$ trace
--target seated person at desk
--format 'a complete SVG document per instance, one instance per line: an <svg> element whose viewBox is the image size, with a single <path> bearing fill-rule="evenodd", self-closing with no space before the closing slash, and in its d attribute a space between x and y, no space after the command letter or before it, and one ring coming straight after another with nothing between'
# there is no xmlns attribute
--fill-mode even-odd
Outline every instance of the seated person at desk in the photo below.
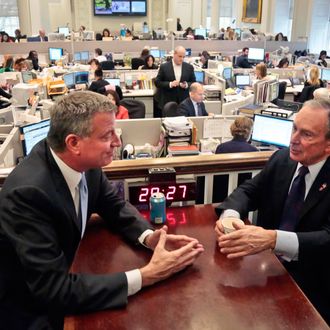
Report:
<svg viewBox="0 0 330 330"><path fill-rule="evenodd" d="M288 58L284 57L285 58L282 58L279 62L277 66L277 68L288 68L289 64L289 62Z"/></svg>
<svg viewBox="0 0 330 330"><path fill-rule="evenodd" d="M202 63L202 67L203 69L207 69L208 67L208 60L210 59L210 55L205 49L200 55L200 62Z"/></svg>
<svg viewBox="0 0 330 330"><path fill-rule="evenodd" d="M26 60L23 58L19 58L15 60L14 65L14 70L19 72L26 71L28 70L28 66Z"/></svg>
<svg viewBox="0 0 330 330"><path fill-rule="evenodd" d="M324 84L324 83L320 78L320 71L318 67L314 65L314 66L311 67L309 73L309 79L304 82L304 86L313 86L317 88L321 87L325 87Z"/></svg>
<svg viewBox="0 0 330 330"><path fill-rule="evenodd" d="M13 56L9 55L4 55L4 60L2 68L0 68L0 73L8 72L12 72L13 71L13 67L14 61Z"/></svg>
<svg viewBox="0 0 330 330"><path fill-rule="evenodd" d="M158 74L155 80L155 84L158 89L159 95L159 101L158 105L161 110L166 103L171 101L175 102L179 104L181 102L189 96L189 88L192 83L196 81L194 71L194 67L190 64L184 62L184 59L186 52L185 48L181 46L177 46L174 51L173 58L172 60L162 64L159 69Z"/></svg>
<svg viewBox="0 0 330 330"><path fill-rule="evenodd" d="M230 141L228 141L218 145L215 153L218 154L224 153L247 152L251 152L258 151L258 149L247 142L250 138L253 126L253 122L250 118L246 117L240 117L235 119L230 128L231 134L234 138Z"/></svg>
<svg viewBox="0 0 330 330"><path fill-rule="evenodd" d="M102 88L109 84L108 81L104 80L103 77L103 72L101 68L95 70L94 75L95 80L92 82L88 89L88 90L99 93L103 94Z"/></svg>
<svg viewBox="0 0 330 330"><path fill-rule="evenodd" d="M178 109L178 113L183 116L191 117L196 116L208 116L208 114L205 108L205 105L203 101L204 91L204 90L203 86L199 83L196 82L191 84L189 92L189 97L180 103Z"/></svg>
<svg viewBox="0 0 330 330"><path fill-rule="evenodd" d="M118 196L116 191L100 168L111 163L115 147L120 147L121 143L115 132L115 107L106 97L86 91L69 94L60 99L51 109L50 129L47 138L39 142L25 159L8 176L0 193L0 240L1 244L0 265L0 305L1 327L5 329L63 329L64 316L68 314L87 313L112 308L120 308L126 305L130 296L136 293L143 287L149 286L168 277L192 264L203 251L203 247L196 239L183 235L168 235L166 226L154 231L152 227L131 204ZM111 274L91 274L71 273L70 268L84 233L89 217L95 212L108 224L108 228L124 238L133 245L142 244L154 251L149 263L139 269Z"/></svg>
<svg viewBox="0 0 330 330"><path fill-rule="evenodd" d="M37 51L33 50L32 49L29 53L27 58L26 59L29 66L29 62L31 67L30 66L29 70L35 69L33 70L41 70L41 68L38 63L39 59L38 60L38 55Z"/></svg>
<svg viewBox="0 0 330 330"><path fill-rule="evenodd" d="M155 63L155 59L153 55L147 55L144 60L145 62L146 63L142 66L141 67L142 70L153 70L158 69L158 67Z"/></svg>
<svg viewBox="0 0 330 330"><path fill-rule="evenodd" d="M237 56L236 62L236 66L239 68L252 68L252 63L251 65L248 61L249 48L248 47L244 47L242 51L242 53L238 58Z"/></svg>
<svg viewBox="0 0 330 330"><path fill-rule="evenodd" d="M284 266L330 326L330 265L328 261L330 253L330 206L329 202L330 198L330 102L325 100L311 101L305 103L302 109L296 114L289 148L282 149L273 154L268 162L260 173L250 180L241 185L221 204L215 209L220 218L216 224L215 230L218 236L217 240L220 251L230 259L258 253L265 250L272 251L279 256ZM256 226L248 225L233 225L237 230L224 236L221 221L223 217L245 218L248 212L258 210Z"/></svg>
<svg viewBox="0 0 330 330"><path fill-rule="evenodd" d="M95 51L95 57L93 57L99 61L99 63L106 61L107 61L107 58L103 55L102 54L102 50L100 48L96 48Z"/></svg>
<svg viewBox="0 0 330 330"><path fill-rule="evenodd" d="M118 93L113 89L108 88L109 85L106 87L105 94L110 101L117 107L115 114L116 120L121 119L129 119L129 114L127 108L121 105L120 104L120 99Z"/></svg>
<svg viewBox="0 0 330 330"><path fill-rule="evenodd" d="M322 50L319 55L319 57L317 63L318 65L323 67L327 67L327 63L325 59L329 57L327 57L327 52L328 51Z"/></svg>
<svg viewBox="0 0 330 330"><path fill-rule="evenodd" d="M274 77L267 75L267 67L264 63L260 63L256 65L255 71L256 81L253 82L255 83L257 81L271 80L275 78Z"/></svg>
<svg viewBox="0 0 330 330"><path fill-rule="evenodd" d="M110 30L106 28L104 28L102 32L102 38L105 38L103 37L107 38L111 37Z"/></svg>

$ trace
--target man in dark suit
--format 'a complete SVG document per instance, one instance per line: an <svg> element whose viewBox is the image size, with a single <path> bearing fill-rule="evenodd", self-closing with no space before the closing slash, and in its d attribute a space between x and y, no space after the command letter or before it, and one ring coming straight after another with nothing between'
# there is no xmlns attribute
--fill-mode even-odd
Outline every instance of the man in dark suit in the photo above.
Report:
<svg viewBox="0 0 330 330"><path fill-rule="evenodd" d="M185 48L181 46L177 46L174 51L173 59L170 61L161 65L157 76L155 82L156 86L158 89L158 106L161 111L166 103L172 101L178 104L182 102L186 98L189 96L189 88L192 83L196 81L193 66L189 64L184 62L185 52Z"/></svg>
<svg viewBox="0 0 330 330"><path fill-rule="evenodd" d="M236 63L236 67L241 68L252 68L252 64L248 61L249 48L248 47L244 47L242 51L242 54L237 58Z"/></svg>
<svg viewBox="0 0 330 330"><path fill-rule="evenodd" d="M289 149L280 150L274 154L261 172L252 179L239 186L216 210L220 217L215 228L218 238L218 243L221 253L226 254L228 258L240 257L270 249L280 256L284 265L326 321L330 324L330 265L328 261L330 253L330 188L330 102L326 100L312 101L306 102L300 112L296 115ZM222 218L230 216L245 218L248 212L258 209L257 226L245 226L233 225L237 230L229 234L223 235Z"/></svg>
<svg viewBox="0 0 330 330"><path fill-rule="evenodd" d="M196 82L191 84L189 92L189 97L185 99L185 100L181 102L178 108L178 111L181 115L189 117L196 116L208 116L208 114L205 108L205 105L203 101L204 91L203 86L199 83Z"/></svg>
<svg viewBox="0 0 330 330"><path fill-rule="evenodd" d="M46 140L40 141L23 161L8 177L0 193L0 329L62 329L64 314L84 313L127 305L128 296L132 295L144 287L166 278L192 263L204 249L196 240L187 236L167 235L167 226L155 231L131 204L120 198L100 168L111 162L115 147L120 147L120 141L115 132L115 106L104 96L87 91L72 93L58 101L52 108L50 129ZM68 273L86 227L86 223L91 213L98 213L108 224L110 229L116 232L132 243L145 245L154 251L150 262L140 269L112 274L78 274Z"/></svg>

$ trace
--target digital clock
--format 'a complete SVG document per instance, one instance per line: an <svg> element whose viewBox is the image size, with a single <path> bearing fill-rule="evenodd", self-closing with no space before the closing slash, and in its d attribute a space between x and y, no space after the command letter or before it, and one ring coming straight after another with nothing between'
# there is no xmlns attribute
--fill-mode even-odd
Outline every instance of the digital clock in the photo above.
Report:
<svg viewBox="0 0 330 330"><path fill-rule="evenodd" d="M186 201L195 200L196 194L196 182L189 182L187 183L168 183L153 184L142 186L129 186L129 201L134 205L148 205L151 194L158 192L162 192L164 195L168 203L176 201Z"/></svg>

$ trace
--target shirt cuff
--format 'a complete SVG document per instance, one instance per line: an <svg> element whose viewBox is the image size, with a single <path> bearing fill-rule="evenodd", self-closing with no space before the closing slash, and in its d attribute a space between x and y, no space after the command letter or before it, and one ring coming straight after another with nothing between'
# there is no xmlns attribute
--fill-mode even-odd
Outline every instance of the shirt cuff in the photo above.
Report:
<svg viewBox="0 0 330 330"><path fill-rule="evenodd" d="M144 242L146 237L151 234L153 234L154 231L150 229L148 229L144 231L138 238L139 243L144 246L148 248L149 248Z"/></svg>
<svg viewBox="0 0 330 330"><path fill-rule="evenodd" d="M240 219L240 213L235 210L231 209L227 209L225 210L224 210L220 216L220 220L221 219L229 217L232 217Z"/></svg>
<svg viewBox="0 0 330 330"><path fill-rule="evenodd" d="M134 295L136 293L141 290L142 284L142 277L140 272L139 269L135 269L130 271L125 272L127 278L128 288L128 296Z"/></svg>
<svg viewBox="0 0 330 330"><path fill-rule="evenodd" d="M299 242L296 233L292 232L284 231L280 230L276 230L277 234L277 237L274 252L278 255L282 257L285 261L290 261L294 260L294 261L298 260L299 246Z"/></svg>

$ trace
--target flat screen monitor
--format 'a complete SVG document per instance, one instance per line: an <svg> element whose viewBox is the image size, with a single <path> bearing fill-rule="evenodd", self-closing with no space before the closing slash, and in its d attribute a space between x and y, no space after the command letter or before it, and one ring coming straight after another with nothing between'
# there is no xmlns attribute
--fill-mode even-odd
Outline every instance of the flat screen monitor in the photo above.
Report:
<svg viewBox="0 0 330 330"><path fill-rule="evenodd" d="M207 36L207 30L204 28L196 28L194 32L195 35L200 35L204 37L205 39Z"/></svg>
<svg viewBox="0 0 330 330"><path fill-rule="evenodd" d="M268 100L266 101L270 102L278 98L279 90L279 83L275 82L271 83L270 83L268 87Z"/></svg>
<svg viewBox="0 0 330 330"><path fill-rule="evenodd" d="M194 71L195 76L196 80L196 82L198 82L202 84L204 84L204 79L205 75L203 71Z"/></svg>
<svg viewBox="0 0 330 330"><path fill-rule="evenodd" d="M23 150L24 156L28 155L34 146L36 144L40 141L47 136L50 126L50 120L48 119L46 120L40 121L40 122L27 125L20 127L21 134L23 135L23 141L22 139L23 146Z"/></svg>
<svg viewBox="0 0 330 330"><path fill-rule="evenodd" d="M105 80L111 85L118 86L120 87L120 78L106 78Z"/></svg>
<svg viewBox="0 0 330 330"><path fill-rule="evenodd" d="M106 1L94 0L94 15L96 16L100 15L119 16L147 16L147 0L142 0L138 1L134 0L122 0Z"/></svg>
<svg viewBox="0 0 330 330"><path fill-rule="evenodd" d="M73 72L69 73L63 75L63 79L65 84L69 89L74 87L75 85L75 73Z"/></svg>
<svg viewBox="0 0 330 330"><path fill-rule="evenodd" d="M88 84L89 78L89 72L87 71L83 71L79 72L74 72L75 76L74 75L75 79L75 84Z"/></svg>
<svg viewBox="0 0 330 330"><path fill-rule="evenodd" d="M164 50L159 50L160 55L159 53L160 57L160 58L164 58L166 54L166 51Z"/></svg>
<svg viewBox="0 0 330 330"><path fill-rule="evenodd" d="M50 47L49 50L49 60L51 61L55 61L60 60L63 55L63 48L58 48Z"/></svg>
<svg viewBox="0 0 330 330"><path fill-rule="evenodd" d="M232 68L230 67L224 67L223 70L222 75L224 77L222 78L226 80L231 79L232 75Z"/></svg>
<svg viewBox="0 0 330 330"><path fill-rule="evenodd" d="M155 58L160 58L160 50L158 49L150 49L149 53Z"/></svg>
<svg viewBox="0 0 330 330"><path fill-rule="evenodd" d="M245 75L237 74L235 77L235 85L238 87L242 87L249 86L250 84L250 77L249 75Z"/></svg>
<svg viewBox="0 0 330 330"><path fill-rule="evenodd" d="M70 35L70 32L69 27L59 27L58 30L58 32L64 34L65 36L66 37Z"/></svg>
<svg viewBox="0 0 330 330"><path fill-rule="evenodd" d="M267 116L255 114L254 121L252 137L252 141L257 142L263 144L272 145L280 147L287 147L290 145L290 141L293 124L292 120L285 119L277 117Z"/></svg>
<svg viewBox="0 0 330 330"><path fill-rule="evenodd" d="M89 59L89 51L82 51L80 52L81 56L81 61L88 61Z"/></svg>
<svg viewBox="0 0 330 330"><path fill-rule="evenodd" d="M186 48L186 52L185 55L187 56L191 56L192 52L192 49L190 48Z"/></svg>
<svg viewBox="0 0 330 330"><path fill-rule="evenodd" d="M322 69L321 75L321 79L323 80L330 81L330 69Z"/></svg>
<svg viewBox="0 0 330 330"><path fill-rule="evenodd" d="M74 55L74 61L78 61L77 62L81 61L81 52L75 52Z"/></svg>
<svg viewBox="0 0 330 330"><path fill-rule="evenodd" d="M252 62L259 62L264 61L265 53L264 49L262 48L249 48L248 60Z"/></svg>
<svg viewBox="0 0 330 330"><path fill-rule="evenodd" d="M30 80L34 79L38 78L37 77L36 73L29 71L23 71L21 72L22 78L23 83L29 83Z"/></svg>

